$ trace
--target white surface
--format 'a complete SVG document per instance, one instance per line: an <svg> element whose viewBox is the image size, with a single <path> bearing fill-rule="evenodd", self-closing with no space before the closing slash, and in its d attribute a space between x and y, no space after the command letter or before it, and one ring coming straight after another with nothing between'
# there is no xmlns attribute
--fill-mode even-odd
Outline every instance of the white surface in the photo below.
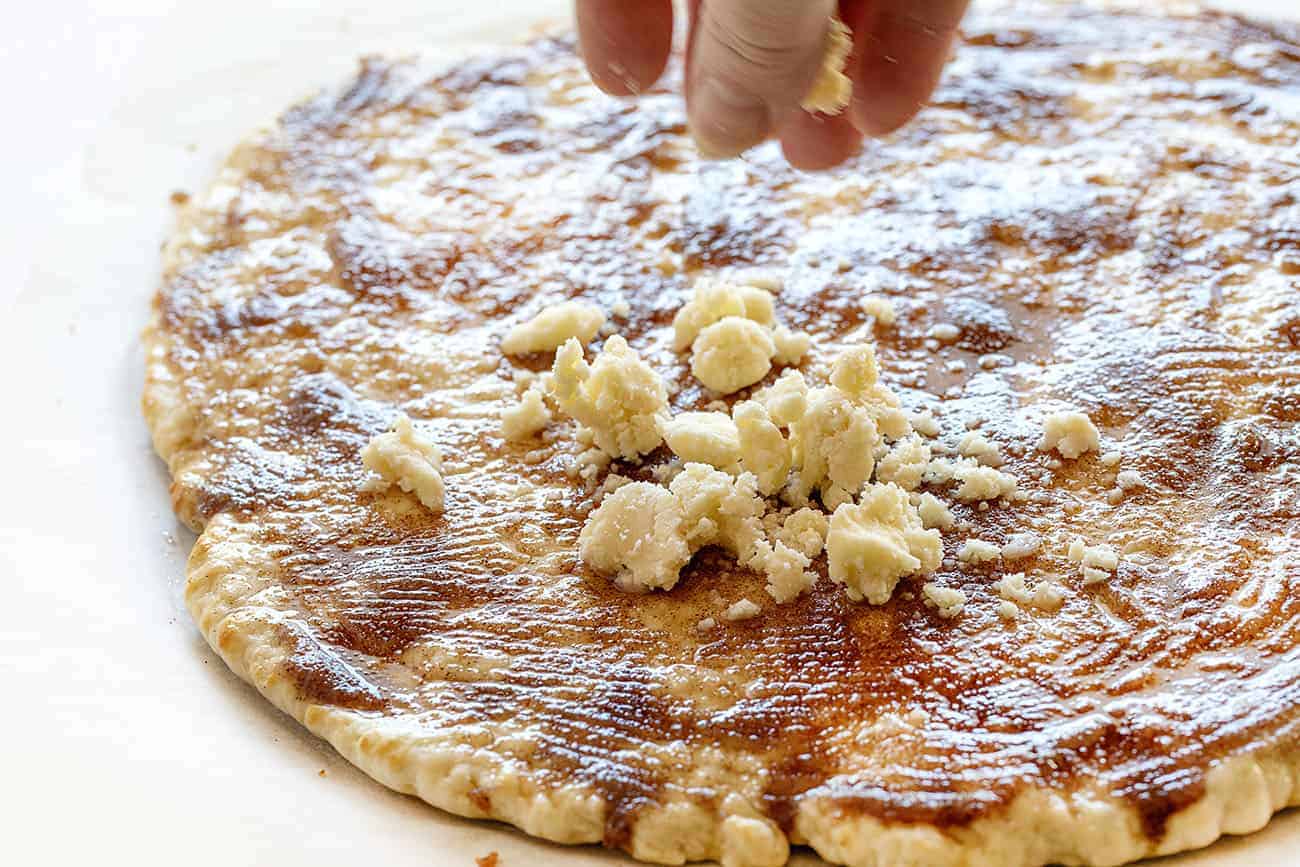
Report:
<svg viewBox="0 0 1300 867"><path fill-rule="evenodd" d="M0 742L3 746L0 853L7 864L137 863L331 865L472 865L474 857L498 850L504 866L626 863L616 855L542 845L501 827L455 819L372 783L231 676L197 636L181 603L181 567L192 538L171 516L165 470L152 455L138 406L142 359L136 339L157 281L157 248L170 223L169 191L199 188L234 141L308 91L348 74L358 54L387 47L412 50L440 43L462 53L474 43L512 37L541 15L563 16L566 2L294 2L241 0L185 5L134 1L111 4L25 3L20 19L9 14L0 48L6 130L0 140L0 257L7 279L0 286L0 359L7 410L0 434L0 583ZM1177 866L1276 865L1300 861L1300 816L1292 813L1249 840L1226 842ZM1292 0L1253 0L1254 10L1296 8Z"/></svg>

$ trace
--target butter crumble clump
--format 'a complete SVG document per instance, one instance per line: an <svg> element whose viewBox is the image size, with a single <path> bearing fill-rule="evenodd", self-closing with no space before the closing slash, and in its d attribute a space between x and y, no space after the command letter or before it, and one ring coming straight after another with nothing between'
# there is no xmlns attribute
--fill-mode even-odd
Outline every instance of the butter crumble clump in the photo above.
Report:
<svg viewBox="0 0 1300 867"><path fill-rule="evenodd" d="M520 441L529 439L548 426L552 419L551 413L543 398L543 390L539 384L532 384L517 403L502 410L501 417L501 428L503 436L509 441Z"/></svg>
<svg viewBox="0 0 1300 867"><path fill-rule="evenodd" d="M983 501L1013 496L1017 489L1017 482L1014 477L997 469L978 465L972 462L959 464L954 470L953 477L961 483L955 495L958 499L967 502Z"/></svg>
<svg viewBox="0 0 1300 867"><path fill-rule="evenodd" d="M809 393L806 411L790 428L794 462L799 468L793 490L796 502L802 502L815 490L821 490L825 497L833 486L846 491L856 491L870 478L874 468L874 454L880 439L879 432L870 414L839 389L832 386L814 389Z"/></svg>
<svg viewBox="0 0 1300 867"><path fill-rule="evenodd" d="M752 560L764 535L761 520L767 505L757 491L757 481L753 474L743 473L735 477L705 464L689 462L669 485L669 490L676 498L682 509L687 542L695 549L713 544L720 545L731 552L743 565Z"/></svg>
<svg viewBox="0 0 1300 867"><path fill-rule="evenodd" d="M690 560L691 552L686 539L686 518L679 500L666 489L647 482L632 482L621 486L606 496L599 507L592 513L579 535L579 551L583 560L597 572L613 575L616 585L627 591L670 589L678 581L680 570Z"/></svg>
<svg viewBox="0 0 1300 867"><path fill-rule="evenodd" d="M590 366L584 359L582 346L576 338L569 338L557 353L553 369L553 384L555 399L562 410L590 429L597 447L612 457L633 458L653 450L663 441L659 426L668 419L667 392L662 378L636 355L621 336L615 335L607 339L602 350Z"/></svg>
<svg viewBox="0 0 1300 867"><path fill-rule="evenodd" d="M834 115L840 114L849 103L852 91L852 82L844 70L853 45L851 29L841 20L834 16L829 19L822 65L810 89L801 102L801 106L805 111Z"/></svg>
<svg viewBox="0 0 1300 867"><path fill-rule="evenodd" d="M1082 539L1076 536L1071 541L1067 551L1067 558L1071 561L1079 564L1085 586L1107 581L1118 568L1119 556L1111 547L1104 545L1089 546Z"/></svg>
<svg viewBox="0 0 1300 867"><path fill-rule="evenodd" d="M1039 450L1045 452L1055 449L1064 459L1076 459L1087 452L1099 450L1100 442L1099 431L1087 415L1077 411L1068 411L1050 414L1044 420L1043 437L1038 446Z"/></svg>
<svg viewBox="0 0 1300 867"><path fill-rule="evenodd" d="M403 491L414 494L425 507L436 514L444 511L445 491L440 450L432 440L418 432L408 416L403 413L397 416L390 430L373 438L362 450L361 457L364 466L378 474L387 485L396 485Z"/></svg>
<svg viewBox="0 0 1300 867"><path fill-rule="evenodd" d="M958 559L965 563L982 563L1000 559L1001 555L1001 547L985 540L973 539L964 542L958 552Z"/></svg>
<svg viewBox="0 0 1300 867"><path fill-rule="evenodd" d="M739 285L704 278L695 283L693 299L678 310L673 320L674 348L679 351L691 346L705 328L729 316L745 318L764 326L771 326L775 321L774 305L770 292L757 286Z"/></svg>
<svg viewBox="0 0 1300 867"><path fill-rule="evenodd" d="M889 299L879 296L870 295L861 298L860 305L864 313L873 317L878 324L888 326L895 324L897 317L897 312L895 306Z"/></svg>
<svg viewBox="0 0 1300 867"><path fill-rule="evenodd" d="M811 336L805 332L793 330L784 325L777 325L772 332L772 338L774 346L773 360L778 364L785 366L791 366L798 365L811 347Z"/></svg>
<svg viewBox="0 0 1300 867"><path fill-rule="evenodd" d="M769 546L765 543L761 546L759 554L752 565L764 573L767 578L766 589L776 602L783 603L790 601L810 589L816 583L817 574L807 569L811 562L810 557L778 540L774 545Z"/></svg>
<svg viewBox="0 0 1300 867"><path fill-rule="evenodd" d="M996 581L993 586L1003 600L1015 607L1030 607L1045 611L1053 611L1060 607L1064 597L1059 588L1047 581L1039 581L1032 589L1028 586L1025 573L1011 573Z"/></svg>
<svg viewBox="0 0 1300 867"><path fill-rule="evenodd" d="M736 622L751 619L761 613L761 607L747 598L743 598L733 603L724 611L723 615L724 619L730 622Z"/></svg>
<svg viewBox="0 0 1300 867"><path fill-rule="evenodd" d="M845 586L848 597L856 602L864 598L873 605L888 601L900 579L909 574L935 571L943 555L938 530L925 530L916 508L911 504L905 491L894 484L873 484L864 491L859 505L848 503L839 506L832 516L826 542L830 579Z"/></svg>
<svg viewBox="0 0 1300 867"><path fill-rule="evenodd" d="M773 422L780 427L788 428L803 415L806 409L809 388L803 375L799 370L789 369L782 372L771 386L758 392L754 398L765 406Z"/></svg>
<svg viewBox="0 0 1300 867"><path fill-rule="evenodd" d="M1004 559L1020 559L1034 554L1041 548L1041 538L1033 532L1023 532L1012 535L1002 547L1001 552Z"/></svg>
<svg viewBox="0 0 1300 867"><path fill-rule="evenodd" d="M502 341L501 348L506 354L513 355L554 351L571 338L577 340L584 345L592 340L605 323L606 316L598 306L579 301L568 301L546 308L528 321L515 326Z"/></svg>
<svg viewBox="0 0 1300 867"><path fill-rule="evenodd" d="M707 411L681 413L661 424L661 431L665 442L672 451L685 462L703 463L722 469L729 469L742 459L742 439L736 423L726 413Z"/></svg>
<svg viewBox="0 0 1300 867"><path fill-rule="evenodd" d="M739 456L744 468L756 476L760 492L770 496L784 485L791 467L791 451L790 446L762 404L755 401L745 401L735 405L732 412L733 426L737 432Z"/></svg>
<svg viewBox="0 0 1300 867"><path fill-rule="evenodd" d="M923 594L927 606L934 607L939 617L949 619L957 616L963 611L968 598L963 591L952 588L946 588L934 583L925 583L923 587Z"/></svg>
<svg viewBox="0 0 1300 867"><path fill-rule="evenodd" d="M755 321L737 316L727 316L703 329L692 344L691 371L699 381L711 390L723 394L729 394L759 381L769 372L776 349L771 333Z"/></svg>
<svg viewBox="0 0 1300 867"><path fill-rule="evenodd" d="M961 455L972 458L982 465L994 467L1001 466L1004 462L999 447L977 431L969 431L961 440L958 445L958 450Z"/></svg>
<svg viewBox="0 0 1300 867"><path fill-rule="evenodd" d="M949 529L955 524L955 519L948 507L931 493L922 493L919 498L917 508L923 524L926 529Z"/></svg>
<svg viewBox="0 0 1300 867"><path fill-rule="evenodd" d="M920 485L932 457L931 448L914 433L896 442L888 452L878 460L876 468L877 481L897 483L906 490L913 491Z"/></svg>
<svg viewBox="0 0 1300 867"><path fill-rule="evenodd" d="M787 517L776 535L778 541L810 558L818 556L824 548L829 526L829 520L825 514L816 509L805 507L794 512Z"/></svg>

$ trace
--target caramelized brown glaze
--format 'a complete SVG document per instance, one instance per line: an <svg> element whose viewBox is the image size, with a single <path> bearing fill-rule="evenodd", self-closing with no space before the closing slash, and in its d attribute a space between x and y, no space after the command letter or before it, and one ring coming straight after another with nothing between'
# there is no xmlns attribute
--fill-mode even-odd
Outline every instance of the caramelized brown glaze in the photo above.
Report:
<svg viewBox="0 0 1300 867"><path fill-rule="evenodd" d="M673 792L709 806L728 793L681 788L682 767L639 760L647 745L677 743L750 757L769 772L760 808L788 829L800 799L813 794L891 822L962 826L1005 805L1024 788L1096 785L1133 803L1150 838L1160 839L1169 816L1200 797L1207 769L1226 756L1298 740L1300 685L1300 34L1222 15L1162 18L1064 8L1019 9L976 16L933 104L913 125L832 175L795 173L767 146L732 164L694 160L673 81L631 104L594 93L567 39L550 39L435 75L418 64L368 59L354 83L291 110L273 132L243 149L177 238L158 304L161 333L193 432L170 458L178 512L197 527L223 512L253 521L277 565L293 683L312 702L405 718L428 729L488 721L534 732L533 782L580 779L608 801L605 843L625 846L637 811ZM591 494L567 473L574 452L560 447L535 464L497 434L496 412L515 394L497 340L543 302L571 296L631 306L616 328L679 385L678 408L707 404L664 331L696 274L757 265L784 275L779 314L815 334L813 371L840 345L871 334L857 302L868 291L893 299L899 323L876 331L885 376L910 408L934 407L949 442L971 425L1001 445L1030 503L954 511L970 526L945 538L950 558L963 539L1036 531L1047 545L1028 560L961 569L949 558L936 580L968 593L966 613L947 622L923 606L912 583L882 607L851 603L828 581L788 605L774 606L757 579L712 550L700 554L671 593L631 597L583 569L574 546ZM403 499L363 493L359 448L401 408L427 423L448 461L447 512L435 518ZM1146 485L1109 504L1113 473L1092 456L1056 464L1034 450L1043 413L1067 406L1087 411ZM1001 620L992 583L1008 571L1061 576L1068 593L1061 612ZM1116 577L1085 588L1062 553L1072 534L1127 550ZM764 605L761 617L700 633L695 624L744 595ZM438 660L465 650L509 661L478 677ZM893 741L872 724L919 709L929 716L907 739ZM959 327L957 343L942 348L925 337L936 322Z"/></svg>

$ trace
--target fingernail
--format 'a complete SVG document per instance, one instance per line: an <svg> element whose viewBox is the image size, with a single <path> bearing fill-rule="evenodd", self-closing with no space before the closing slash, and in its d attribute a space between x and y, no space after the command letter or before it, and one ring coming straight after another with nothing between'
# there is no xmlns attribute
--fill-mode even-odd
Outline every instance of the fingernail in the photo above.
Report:
<svg viewBox="0 0 1300 867"><path fill-rule="evenodd" d="M766 139L769 129L769 119L766 105L757 97L717 78L710 78L701 82L691 102L690 119L691 131L703 155L714 158L733 157Z"/></svg>

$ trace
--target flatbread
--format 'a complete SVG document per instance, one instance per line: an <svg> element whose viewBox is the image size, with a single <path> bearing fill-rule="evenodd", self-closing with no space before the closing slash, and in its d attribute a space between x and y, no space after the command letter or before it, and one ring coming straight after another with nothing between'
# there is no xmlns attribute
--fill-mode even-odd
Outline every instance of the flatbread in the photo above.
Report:
<svg viewBox="0 0 1300 867"><path fill-rule="evenodd" d="M945 81L921 119L833 174L798 174L768 145L739 162L697 161L672 78L634 103L599 96L563 35L438 70L418 62L368 58L353 81L298 106L235 152L211 189L190 204L165 251L163 284L149 329L145 414L172 475L176 513L201 532L188 565L187 602L203 635L236 673L381 783L463 816L502 819L546 840L614 846L648 861L718 858L731 865L780 865L790 843L807 844L831 862L859 865L1118 863L1254 830L1300 796L1300 280L1300 32L1219 14L1019 5L974 14ZM967 593L961 615L942 619L909 579L885 606L851 602L824 576L811 592L780 606L723 552L702 550L671 592L627 595L579 562L575 540L597 491L577 474L573 426L559 421L536 442L506 443L497 419L519 393L518 369L544 370L548 356L510 361L498 351L501 336L551 302L574 297L598 303L642 356L674 383L678 412L711 402L672 347L670 321L698 275L775 274L781 318L814 334L810 376L839 349L875 336L884 378L911 410L934 409L950 446L970 426L997 444L1029 500L985 509L957 501L936 583ZM446 511L434 515L407 493L370 487L359 451L404 411L443 451ZM1087 412L1120 463L1039 452L1044 415L1064 408ZM1062 608L1003 617L995 581L1013 570L1059 584ZM1043 547L1018 561L964 564L954 556L965 539L1006 540L1031 532ZM1064 551L1074 536L1123 552L1116 575L1088 586ZM877 325L860 303L867 293L892 300L898 321ZM761 604L757 618L727 623L720 614L742 597ZM612 471L647 479L668 457L661 451L640 467L616 462ZM1115 496L1118 469L1136 470L1142 483Z"/></svg>

